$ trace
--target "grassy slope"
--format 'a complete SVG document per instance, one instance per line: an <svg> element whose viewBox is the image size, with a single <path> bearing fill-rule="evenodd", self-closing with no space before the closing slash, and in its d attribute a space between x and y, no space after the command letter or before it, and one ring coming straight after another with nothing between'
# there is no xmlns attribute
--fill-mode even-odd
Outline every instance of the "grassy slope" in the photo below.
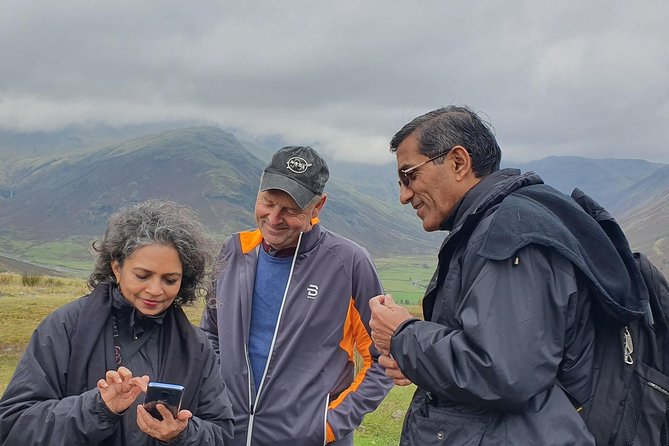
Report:
<svg viewBox="0 0 669 446"><path fill-rule="evenodd" d="M39 284L35 286L22 285L21 275L0 272L0 393L3 392L26 345L36 325L54 309L88 292L85 282L79 279L49 278L42 277ZM376 261L386 292L392 293L396 300L409 302L407 306L413 314L420 314L419 305L424 286L429 281L433 268L431 259L381 259ZM413 392L413 386L408 387L395 387L377 410L367 416L356 432L355 444L359 446L378 445L378 446L398 444L404 412ZM195 325L199 323L204 304L199 303L191 307L185 308L186 314Z"/></svg>
<svg viewBox="0 0 669 446"><path fill-rule="evenodd" d="M3 391L36 325L54 309L88 292L83 280L75 279L52 278L42 279L40 284L36 286L23 286L21 280L21 276L14 274L0 273L0 391Z"/></svg>
<svg viewBox="0 0 669 446"><path fill-rule="evenodd" d="M60 271L65 275L84 278L88 276L93 266L93 256L90 251L90 246L93 238L87 237L70 237L65 239L47 242L17 239L14 234L0 233L0 253L12 253L14 258L37 265L43 265Z"/></svg>

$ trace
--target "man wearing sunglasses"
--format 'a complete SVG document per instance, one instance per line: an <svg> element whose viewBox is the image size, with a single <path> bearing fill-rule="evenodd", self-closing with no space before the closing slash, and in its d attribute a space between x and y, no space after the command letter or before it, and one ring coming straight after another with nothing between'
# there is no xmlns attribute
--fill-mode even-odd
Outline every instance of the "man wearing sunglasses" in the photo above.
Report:
<svg viewBox="0 0 669 446"><path fill-rule="evenodd" d="M625 292L631 290L631 274L623 264L599 265L595 259L617 258L617 252L596 222L568 197L547 186L536 174L500 168L501 152L489 125L467 107L449 106L422 115L404 126L389 143L397 158L400 202L413 206L426 231L448 231L440 250L437 269L423 299L424 321L414 318L388 295L378 295L370 301L372 338L383 354L379 361L397 385L415 384L417 389L404 422L401 445L595 445L574 404L586 402L590 395L594 345L594 327L591 315L591 297L596 289L606 299L623 303ZM573 233L566 229L570 220L580 222ZM590 239L604 241L594 249Z"/></svg>
<svg viewBox="0 0 669 446"><path fill-rule="evenodd" d="M378 362L379 352L372 344L369 332L369 299L383 291L373 263L367 251L353 242L323 227L318 219L327 199L323 191L330 174L325 160L310 146L289 146L278 150L264 170L255 206L257 228L237 233L227 239L221 253L222 267L215 281L215 301L205 309L202 327L219 355L222 378L229 388L234 413L235 429L233 445L276 446L320 446L324 445L353 446L354 429L359 426L365 414L374 410L392 387L392 383ZM356 350L362 360L361 368L355 370Z"/></svg>

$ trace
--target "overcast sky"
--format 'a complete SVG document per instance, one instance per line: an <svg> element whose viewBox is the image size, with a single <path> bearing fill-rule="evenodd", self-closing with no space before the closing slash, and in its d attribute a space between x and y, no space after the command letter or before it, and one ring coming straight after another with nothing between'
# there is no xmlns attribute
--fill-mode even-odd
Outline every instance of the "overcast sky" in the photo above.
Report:
<svg viewBox="0 0 669 446"><path fill-rule="evenodd" d="M628 2L574 0L550 2L510 0L472 1L250 1L69 1L0 0L0 130L54 130L73 123L106 123L114 126L168 120L204 121L233 131L238 137L254 141L276 140L288 144L310 144L332 157L366 161L392 161L387 142L402 125L418 115L447 104L465 104L485 115L494 127L506 160L526 161L552 155L578 155L590 157L642 158L669 164L669 2L662 0Z"/></svg>

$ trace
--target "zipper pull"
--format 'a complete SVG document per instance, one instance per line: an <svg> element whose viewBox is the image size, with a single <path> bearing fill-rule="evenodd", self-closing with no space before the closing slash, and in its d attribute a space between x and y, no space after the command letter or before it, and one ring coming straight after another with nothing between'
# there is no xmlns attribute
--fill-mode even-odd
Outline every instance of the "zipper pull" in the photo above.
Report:
<svg viewBox="0 0 669 446"><path fill-rule="evenodd" d="M631 335L627 326L626 326L623 333L624 339L623 348L624 346L624 360L626 364L633 364L634 362L632 355L633 351L634 351L633 347L633 343Z"/></svg>

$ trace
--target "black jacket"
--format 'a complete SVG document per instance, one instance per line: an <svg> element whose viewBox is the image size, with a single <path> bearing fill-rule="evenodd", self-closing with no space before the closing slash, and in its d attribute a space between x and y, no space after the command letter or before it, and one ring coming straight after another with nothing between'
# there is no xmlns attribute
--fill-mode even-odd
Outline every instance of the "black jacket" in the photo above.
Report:
<svg viewBox="0 0 669 446"><path fill-rule="evenodd" d="M136 423L136 405L143 401L142 396L123 415L116 415L107 409L96 386L97 380L103 378L106 370L115 368L111 321L112 292L108 285L100 284L91 294L64 306L51 313L36 329L0 401L0 445L150 445L161 444L140 431ZM189 323L180 308L173 306L168 309L156 335L160 341L157 376L150 370L131 370L135 376L149 375L152 380L186 384L183 409L189 409L194 415L185 431L170 444L177 445L225 445L233 432L232 412L226 388L220 378L217 361L210 344L201 331Z"/></svg>
<svg viewBox="0 0 669 446"><path fill-rule="evenodd" d="M620 311L634 315L640 310L629 305L624 298L634 284L629 272L602 230L572 199L543 184L538 176L507 169L486 177L465 196L444 224L449 233L440 250L438 267L423 302L425 321L413 321L398 329L392 340L391 351L402 372L418 386L403 428L402 445L448 444L453 445L591 445L595 442L560 385L568 389L572 396L584 401L590 396L590 373L593 358L594 328L591 313L593 297L619 302Z"/></svg>

